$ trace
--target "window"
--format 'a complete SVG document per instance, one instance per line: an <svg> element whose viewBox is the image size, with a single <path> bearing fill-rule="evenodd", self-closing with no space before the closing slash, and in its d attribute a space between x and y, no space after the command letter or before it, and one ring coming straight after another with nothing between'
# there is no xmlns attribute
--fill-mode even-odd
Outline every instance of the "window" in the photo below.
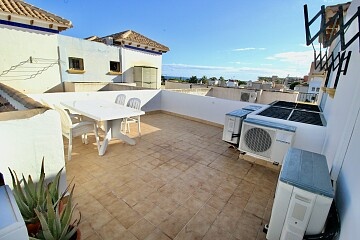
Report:
<svg viewBox="0 0 360 240"><path fill-rule="evenodd" d="M113 72L120 72L120 62L112 61L110 61L110 71Z"/></svg>
<svg viewBox="0 0 360 240"><path fill-rule="evenodd" d="M84 70L84 65L83 60L84 59L80 58L69 57L69 69L72 70Z"/></svg>
<svg viewBox="0 0 360 240"><path fill-rule="evenodd" d="M315 91L315 87L312 87L312 91Z"/></svg>
<svg viewBox="0 0 360 240"><path fill-rule="evenodd" d="M316 92L319 92L320 88L316 88Z"/></svg>

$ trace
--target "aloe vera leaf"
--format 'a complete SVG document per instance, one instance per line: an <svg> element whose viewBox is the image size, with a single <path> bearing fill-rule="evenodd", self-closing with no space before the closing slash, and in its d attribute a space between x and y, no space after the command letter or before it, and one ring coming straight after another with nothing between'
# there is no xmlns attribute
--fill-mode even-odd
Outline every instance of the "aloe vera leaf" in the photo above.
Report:
<svg viewBox="0 0 360 240"><path fill-rule="evenodd" d="M56 239L55 239L53 235L52 235L47 222L43 213L39 212L36 208L35 210L36 214L38 217L40 221L42 229L42 233L43 233L45 239L50 240L58 240Z"/></svg>

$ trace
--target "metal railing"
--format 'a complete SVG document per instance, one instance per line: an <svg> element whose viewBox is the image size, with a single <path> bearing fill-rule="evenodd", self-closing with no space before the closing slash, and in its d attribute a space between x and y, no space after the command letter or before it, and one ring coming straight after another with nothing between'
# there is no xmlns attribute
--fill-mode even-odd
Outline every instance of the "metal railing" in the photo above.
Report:
<svg viewBox="0 0 360 240"><path fill-rule="evenodd" d="M297 102L305 102L316 103L318 99L318 95L320 94L317 93L299 93L297 98Z"/></svg>

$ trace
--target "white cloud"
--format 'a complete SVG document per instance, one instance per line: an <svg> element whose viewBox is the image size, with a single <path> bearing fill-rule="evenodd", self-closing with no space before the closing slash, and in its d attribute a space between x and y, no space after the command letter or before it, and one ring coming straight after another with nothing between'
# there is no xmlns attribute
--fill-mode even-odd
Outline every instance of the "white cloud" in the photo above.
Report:
<svg viewBox="0 0 360 240"><path fill-rule="evenodd" d="M231 50L233 51L244 51L259 50L266 50L266 48L259 48L249 47L247 48L239 48Z"/></svg>
<svg viewBox="0 0 360 240"><path fill-rule="evenodd" d="M235 61L237 62L228 62L232 64L244 65L248 65L251 63L247 62Z"/></svg>
<svg viewBox="0 0 360 240"><path fill-rule="evenodd" d="M313 60L314 54L313 56L313 51L303 51L301 52L288 52L278 53L268 57L265 59L272 60L277 60L282 62L286 62L292 64L300 66L310 66L310 65Z"/></svg>

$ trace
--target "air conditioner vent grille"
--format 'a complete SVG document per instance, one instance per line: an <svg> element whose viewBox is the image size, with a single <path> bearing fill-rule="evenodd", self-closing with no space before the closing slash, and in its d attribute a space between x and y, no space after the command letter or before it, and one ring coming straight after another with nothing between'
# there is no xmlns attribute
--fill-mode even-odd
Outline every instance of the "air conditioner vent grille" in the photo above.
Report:
<svg viewBox="0 0 360 240"><path fill-rule="evenodd" d="M241 101L243 101L248 102L250 98L250 94L248 93L241 93Z"/></svg>
<svg viewBox="0 0 360 240"><path fill-rule="evenodd" d="M252 128L247 131L246 132L244 137L246 146L253 151L258 153L263 152L264 152L270 149L272 144L272 139L270 135L266 130L259 128Z"/></svg>

